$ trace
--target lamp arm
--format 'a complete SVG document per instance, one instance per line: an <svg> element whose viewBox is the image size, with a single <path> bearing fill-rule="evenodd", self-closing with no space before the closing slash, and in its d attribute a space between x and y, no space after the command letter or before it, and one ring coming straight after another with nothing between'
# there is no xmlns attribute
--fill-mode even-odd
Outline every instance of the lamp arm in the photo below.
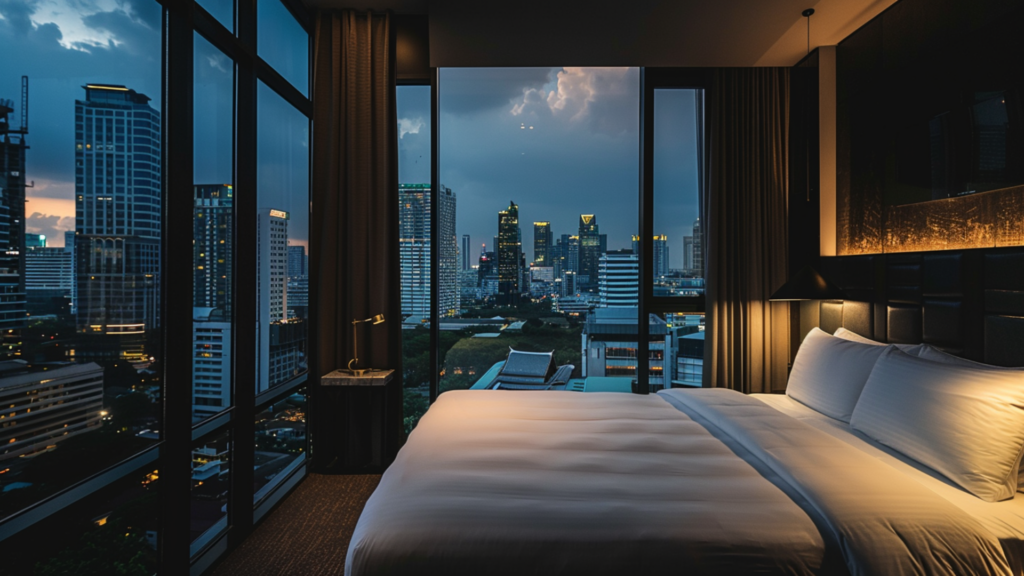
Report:
<svg viewBox="0 0 1024 576"><path fill-rule="evenodd" d="M352 325L353 349L353 359L349 362L348 367L351 371L353 363L358 363L357 338L357 332L356 328L357 322L353 322Z"/></svg>

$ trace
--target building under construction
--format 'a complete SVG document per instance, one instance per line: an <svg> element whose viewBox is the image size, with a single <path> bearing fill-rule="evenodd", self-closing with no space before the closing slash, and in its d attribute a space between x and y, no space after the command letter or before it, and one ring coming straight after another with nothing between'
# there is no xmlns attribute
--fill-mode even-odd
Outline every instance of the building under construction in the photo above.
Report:
<svg viewBox="0 0 1024 576"><path fill-rule="evenodd" d="M25 261L25 215L26 183L25 176L28 124L28 79L23 75L20 114L20 122L16 125L14 101L0 98L0 361L21 357L22 332L26 322Z"/></svg>

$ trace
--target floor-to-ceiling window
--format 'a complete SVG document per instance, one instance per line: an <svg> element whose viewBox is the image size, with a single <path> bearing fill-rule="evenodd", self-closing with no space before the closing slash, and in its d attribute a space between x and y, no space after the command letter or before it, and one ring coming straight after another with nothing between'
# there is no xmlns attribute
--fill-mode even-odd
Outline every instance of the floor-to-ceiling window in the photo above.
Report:
<svg viewBox="0 0 1024 576"><path fill-rule="evenodd" d="M550 390L649 392L675 386L700 384L703 325L703 246L700 222L703 150L703 91L700 85L658 92L657 104L646 112L656 125L652 141L642 142L642 71L637 68L563 68L446 68L438 70L435 114L429 115L431 93L427 87L398 87L403 341L404 345L406 430L411 430L425 409L430 392L489 387L503 367L510 350L553 353L553 369L564 368ZM652 162L653 185L642 189L644 161ZM641 198L645 193L652 220L641 225ZM435 150L427 147L431 119L438 123ZM645 327L640 322L642 295L646 294ZM431 162L436 162L436 182L429 182ZM431 309L431 282L437 307Z"/></svg>
<svg viewBox="0 0 1024 576"><path fill-rule="evenodd" d="M0 380L0 549L32 552L4 555L4 570L19 574L200 573L226 548L232 533L240 538L304 472L307 443L305 425L308 354L309 76L308 17L298 2L205 0L194 3L85 3L57 0L47 3L11 2L0 5L0 52L18 57L0 59Z"/></svg>

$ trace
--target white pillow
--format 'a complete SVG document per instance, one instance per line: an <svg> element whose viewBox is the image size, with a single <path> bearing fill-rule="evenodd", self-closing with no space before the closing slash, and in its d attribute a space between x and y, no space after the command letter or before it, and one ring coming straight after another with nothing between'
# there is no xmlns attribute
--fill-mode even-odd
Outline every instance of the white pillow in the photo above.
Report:
<svg viewBox="0 0 1024 576"><path fill-rule="evenodd" d="M986 364L955 356L930 346L925 345L925 347L917 357L945 364L957 365L979 369L1002 370L1013 370L1024 371L1024 368L1011 368L995 366ZM1018 492L1024 492L1024 457L1019 464L1018 481Z"/></svg>
<svg viewBox="0 0 1024 576"><path fill-rule="evenodd" d="M834 336L856 342L880 346L887 346L888 344L878 342L860 335L847 329L841 327L836 330ZM898 348L903 351L914 356L920 356L921 351L928 345L924 344L893 344Z"/></svg>
<svg viewBox="0 0 1024 576"><path fill-rule="evenodd" d="M853 428L939 472L969 492L986 501L993 502L1011 498L1017 489L1017 479L1021 455L1024 450L1024 372L970 368L920 359L890 348L877 361L864 388L850 423Z"/></svg>
<svg viewBox="0 0 1024 576"><path fill-rule="evenodd" d="M875 362L888 347L863 344L832 336L815 327L805 338L798 351L789 378L786 394L792 398L821 413L844 422L849 422L855 406Z"/></svg>

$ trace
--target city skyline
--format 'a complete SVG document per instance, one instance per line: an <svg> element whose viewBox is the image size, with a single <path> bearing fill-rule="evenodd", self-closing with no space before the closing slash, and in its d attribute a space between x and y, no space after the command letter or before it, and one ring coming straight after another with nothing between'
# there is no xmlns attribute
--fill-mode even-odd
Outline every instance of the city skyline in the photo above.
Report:
<svg viewBox="0 0 1024 576"><path fill-rule="evenodd" d="M440 82L439 179L459 194L460 206L456 227L458 234L470 234L470 246L492 245L494 214L506 207L509 197L521 205L520 222L549 221L554 239L567 232L575 233L580 213L596 214L608 239L608 249L630 249L632 235L637 234L639 187L639 71L635 68L563 68L442 69ZM656 162L656 233L666 235L671 245L671 268L683 269L683 237L691 235L690 224L699 216L694 129L694 91L681 89L660 100L668 107L659 113L673 129L655 132L658 147L684 160L676 163ZM399 88L399 182L430 183L430 88L408 86ZM534 227L525 225L522 241L532 255Z"/></svg>

